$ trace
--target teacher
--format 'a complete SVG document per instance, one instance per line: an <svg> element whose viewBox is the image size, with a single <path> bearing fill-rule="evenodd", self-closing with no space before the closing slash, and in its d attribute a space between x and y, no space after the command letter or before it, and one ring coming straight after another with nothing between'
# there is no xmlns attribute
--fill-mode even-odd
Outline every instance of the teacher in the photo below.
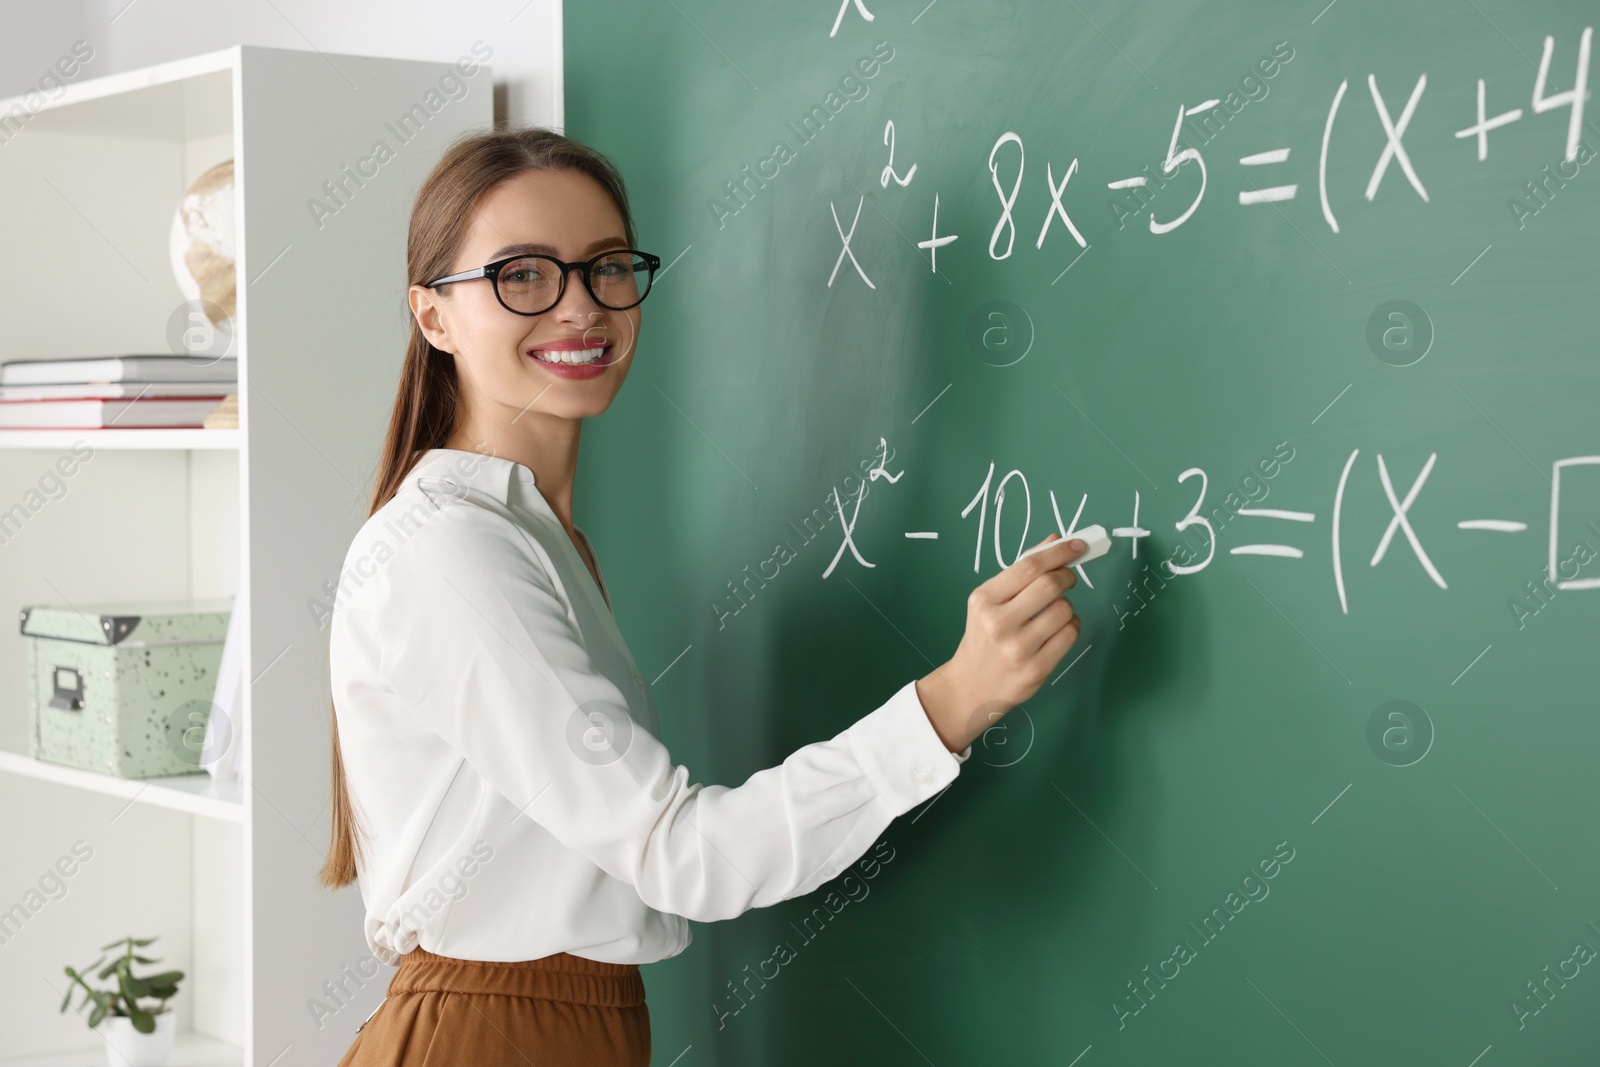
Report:
<svg viewBox="0 0 1600 1067"><path fill-rule="evenodd" d="M688 921L714 922L813 891L861 856L892 820L946 788L984 729L1034 694L1079 636L1080 623L1064 594L1084 542L1057 538L972 590L957 651L832 738L804 746L736 787L694 784L658 739L655 702L618 627L595 551L572 515L582 422L606 412L627 378L640 337L641 308L661 259L638 249L622 177L600 153L557 133L537 128L476 133L453 143L418 191L407 236L411 331L368 517L351 546L331 625L330 672L333 701L332 842L322 879L332 889L359 880L371 952L397 969L381 1007L360 1027L341 1067L436 1067L440 1064L647 1067L650 1025L639 965L677 955L691 943Z"/></svg>

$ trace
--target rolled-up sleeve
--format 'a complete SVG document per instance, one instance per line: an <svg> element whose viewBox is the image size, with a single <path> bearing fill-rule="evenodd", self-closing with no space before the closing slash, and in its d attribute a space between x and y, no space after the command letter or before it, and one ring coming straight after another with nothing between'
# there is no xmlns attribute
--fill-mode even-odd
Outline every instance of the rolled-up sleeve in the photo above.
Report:
<svg viewBox="0 0 1600 1067"><path fill-rule="evenodd" d="M380 679L413 714L451 745L493 788L562 843L635 889L647 906L700 922L724 919L812 891L862 855L893 819L948 787L971 752L950 753L933 728L910 681L878 707L832 738L801 747L776 766L756 772L738 787L695 784L655 736L632 722L624 692L593 665L563 591L559 590L526 531L492 511L460 502L431 517L380 569L374 606L382 635Z"/></svg>

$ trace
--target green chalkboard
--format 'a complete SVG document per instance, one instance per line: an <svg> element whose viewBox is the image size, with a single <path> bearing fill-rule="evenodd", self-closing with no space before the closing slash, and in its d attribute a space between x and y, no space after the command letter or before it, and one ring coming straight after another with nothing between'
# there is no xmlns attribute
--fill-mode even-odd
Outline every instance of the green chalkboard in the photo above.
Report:
<svg viewBox="0 0 1600 1067"><path fill-rule="evenodd" d="M867 864L810 896L702 927L686 954L646 969L659 1064L1580 1064L1600 1057L1600 784L1600 364L1595 355L1600 267L1600 104L1574 119L1572 91L1598 9L1572 2L877 0L773 4L671 0L566 7L567 130L613 155L630 181L644 246L670 264L646 306L638 361L616 405L585 434L577 512L597 542L623 627L661 705L664 739L699 781L729 785L844 727L955 650L970 588L1074 515L1119 533L1073 595L1085 625L1059 676L989 733L947 793L893 823Z"/></svg>

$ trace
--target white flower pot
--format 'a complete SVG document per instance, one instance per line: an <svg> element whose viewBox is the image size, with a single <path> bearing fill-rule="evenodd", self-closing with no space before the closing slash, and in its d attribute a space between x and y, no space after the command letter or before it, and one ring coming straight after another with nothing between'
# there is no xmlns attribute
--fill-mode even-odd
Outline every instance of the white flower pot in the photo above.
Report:
<svg viewBox="0 0 1600 1067"><path fill-rule="evenodd" d="M155 1016L156 1029L148 1034L137 1031L128 1017L111 1015L104 1018L97 1028L103 1037L107 1067L166 1067L170 1060L176 1028L175 1011L167 1010Z"/></svg>

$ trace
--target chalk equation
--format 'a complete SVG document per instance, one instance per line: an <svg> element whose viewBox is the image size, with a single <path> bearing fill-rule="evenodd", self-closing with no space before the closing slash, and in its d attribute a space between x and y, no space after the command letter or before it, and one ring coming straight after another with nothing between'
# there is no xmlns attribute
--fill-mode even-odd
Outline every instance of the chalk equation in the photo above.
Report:
<svg viewBox="0 0 1600 1067"><path fill-rule="evenodd" d="M1034 508L1028 480L1022 471L1012 468L995 483L996 464L991 461L984 479L959 516L975 525L974 572L979 573L988 532L997 565L1003 570L1025 554ZM1374 569L1386 559L1401 534L1416 562L1440 590L1449 588L1410 520L1409 513L1422 492L1439 456L1432 452L1401 496L1384 455L1375 454L1375 472L1392 514L1366 562ZM1228 515L1255 520L1248 528L1275 531L1255 540L1227 548L1228 555L1299 560L1305 557L1303 534L1316 525L1319 515L1312 511L1228 505L1223 508ZM1180 534L1192 528L1204 535L1196 548L1181 540L1171 555L1157 564L1167 578L1197 574L1213 564L1218 550L1218 529L1206 512L1216 506L1208 500L1209 480L1203 468L1190 467L1177 476L1180 485L1192 482L1193 502L1173 527ZM1597 556L1579 541L1580 550L1562 560L1559 546L1563 473L1575 467L1600 467L1600 455L1565 457L1552 463L1546 576L1553 590L1600 589L1600 577L1579 577L1579 569ZM1345 579L1346 544L1342 529L1344 499L1361 450L1350 451L1333 490L1328 531L1331 547L1332 582L1342 613L1350 614ZM822 578L831 576L847 548L860 566L873 568L854 541L865 493L857 493L849 515L836 485L829 495L840 520L842 539ZM1529 523L1521 518L1471 516L1457 519L1455 529L1475 534L1517 535L1529 532ZM1138 560L1140 542L1153 534L1151 529L1140 525L1141 493L1135 489L1128 524L1110 527L1111 537L1127 541L1130 559ZM1064 522L1054 489L1048 491L1051 514L1060 537L1070 539L1083 529L1089 494L1082 494L1070 522ZM1021 499L1021 532L1010 555L1001 538L1008 488L1015 481L1009 500ZM891 473L885 467L889 450L886 439L880 437L880 459L868 473L869 481L899 482L905 471ZM908 540L939 540L938 530L904 531ZM1073 567L1087 587L1094 588L1085 566Z"/></svg>
<svg viewBox="0 0 1600 1067"><path fill-rule="evenodd" d="M1477 79L1475 119L1453 134L1471 145L1479 162L1488 160L1491 134L1530 115L1566 110L1563 163L1586 162L1594 153L1580 142L1588 90L1593 27L1586 27L1579 36L1572 89L1555 91L1550 78L1556 44L1554 36L1546 36L1527 111L1518 106L1489 115L1489 87L1484 79ZM1208 99L1195 104L1180 103L1166 153L1159 165L1107 182L1107 189L1125 190L1139 202L1128 207L1130 217L1150 203L1155 191L1177 180L1186 163L1198 174L1198 188L1187 205L1161 220L1152 208L1147 221L1151 234L1172 233L1195 215L1204 200L1208 181L1207 163L1200 149L1183 145L1184 123L1222 107L1221 99ZM1429 202L1429 191L1406 149L1405 137L1429 83L1426 74L1419 75L1396 114L1392 102L1399 94L1381 89L1374 73L1364 79L1373 110L1386 138L1365 186L1364 199L1373 202L1394 168L1424 204ZM1026 169L1024 138L1012 130L1000 134L989 152L987 165L999 205L999 215L987 242L989 258L1007 260L1015 251L1018 223L1015 212ZM1053 160L1047 160L1045 178L1050 201L1033 246L1042 251L1055 222L1080 248L1079 257L1092 247L1062 201L1071 180L1079 173L1080 160L1074 156L1057 181ZM1322 218L1332 233L1339 234L1340 226L1329 191L1327 173L1331 139L1351 82L1344 78L1334 91L1322 127L1315 179ZM865 195L861 195L848 233L842 224L837 204L828 203L841 246L827 283L831 289L846 258L867 287L877 289L851 245ZM917 163L895 158L898 137L892 119L886 123L883 138L889 156L878 177L881 188L908 188L917 174ZM1276 205L1299 198L1302 182L1278 180L1262 186L1248 179L1236 198L1239 206ZM938 252L960 239L960 234L939 232L939 193L933 192L931 236L916 243L936 274ZM1246 154L1237 161L1244 168L1279 168L1290 164L1293 146L1277 146Z"/></svg>

